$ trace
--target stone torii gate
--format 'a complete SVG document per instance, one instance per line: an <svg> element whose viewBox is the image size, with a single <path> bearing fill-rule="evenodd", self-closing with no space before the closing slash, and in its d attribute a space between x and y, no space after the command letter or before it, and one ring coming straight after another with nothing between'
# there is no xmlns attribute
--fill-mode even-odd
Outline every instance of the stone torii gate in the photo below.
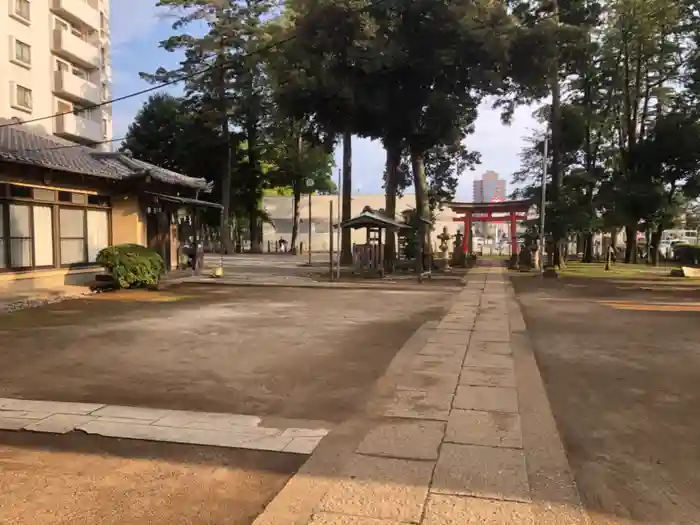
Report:
<svg viewBox="0 0 700 525"><path fill-rule="evenodd" d="M511 247L511 255L518 254L518 246L516 229L518 220L524 220L527 216L527 212L532 205L532 201L526 200L510 201L484 203L468 203L452 202L446 204L458 217L454 217L454 221L463 222L464 226L464 235L462 241L462 249L466 255L472 252L471 238L471 226L473 222L510 223Z"/></svg>

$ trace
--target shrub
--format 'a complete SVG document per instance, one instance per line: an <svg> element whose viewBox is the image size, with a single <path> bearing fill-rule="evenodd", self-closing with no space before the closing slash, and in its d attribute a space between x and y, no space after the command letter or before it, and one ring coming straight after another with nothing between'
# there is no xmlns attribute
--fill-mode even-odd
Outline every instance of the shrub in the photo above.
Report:
<svg viewBox="0 0 700 525"><path fill-rule="evenodd" d="M100 251L97 258L97 263L104 267L118 284L120 288L132 288L154 286L158 284L159 280L166 272L165 264L160 254L152 249L134 244L123 244L108 247Z"/></svg>

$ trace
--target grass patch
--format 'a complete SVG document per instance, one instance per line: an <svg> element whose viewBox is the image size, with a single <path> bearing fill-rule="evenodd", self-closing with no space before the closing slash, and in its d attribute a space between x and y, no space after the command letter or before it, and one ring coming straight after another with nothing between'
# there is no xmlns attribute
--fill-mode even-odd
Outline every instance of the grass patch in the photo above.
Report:
<svg viewBox="0 0 700 525"><path fill-rule="evenodd" d="M645 275L650 276L660 276L669 275L671 268L676 266L659 266L655 267L647 264L632 264L618 263L610 265L610 270L605 271L605 263L599 262L590 263L572 262L568 262L566 268L558 273L563 276L571 276L611 278L630 278L639 277Z"/></svg>

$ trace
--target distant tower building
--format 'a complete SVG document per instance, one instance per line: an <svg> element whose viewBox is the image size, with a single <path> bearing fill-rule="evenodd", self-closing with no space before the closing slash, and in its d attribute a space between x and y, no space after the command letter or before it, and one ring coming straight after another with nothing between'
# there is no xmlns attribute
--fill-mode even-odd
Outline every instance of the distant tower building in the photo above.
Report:
<svg viewBox="0 0 700 525"><path fill-rule="evenodd" d="M499 178L499 175L493 171L488 171L482 175L481 179L474 180L473 185L473 201L479 203L485 203L502 201L506 200L506 181ZM500 239L505 231L503 225L491 223L475 223L475 234L482 236L487 236L494 240Z"/></svg>
<svg viewBox="0 0 700 525"><path fill-rule="evenodd" d="M481 179L476 179L473 184L473 202L491 202L495 200L499 200L502 201L506 199L506 181L499 178L499 175L493 171L488 171L483 174Z"/></svg>

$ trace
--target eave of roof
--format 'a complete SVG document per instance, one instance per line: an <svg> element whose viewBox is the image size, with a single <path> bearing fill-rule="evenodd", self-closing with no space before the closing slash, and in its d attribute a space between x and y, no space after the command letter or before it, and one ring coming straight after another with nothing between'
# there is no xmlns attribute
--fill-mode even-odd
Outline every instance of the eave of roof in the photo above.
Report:
<svg viewBox="0 0 700 525"><path fill-rule="evenodd" d="M401 223L383 215L374 212L364 211L359 214L359 215L340 224L341 228L351 228L353 229L371 227L378 227L390 229L404 229L408 227L405 223Z"/></svg>
<svg viewBox="0 0 700 525"><path fill-rule="evenodd" d="M204 179L191 177L168 170L140 160L134 159L123 153L100 152L86 146L79 145L32 129L8 119L0 118L0 161L31 166L77 174L117 180L127 180L147 172L156 180L166 184L191 188L206 192L211 191L212 185Z"/></svg>

